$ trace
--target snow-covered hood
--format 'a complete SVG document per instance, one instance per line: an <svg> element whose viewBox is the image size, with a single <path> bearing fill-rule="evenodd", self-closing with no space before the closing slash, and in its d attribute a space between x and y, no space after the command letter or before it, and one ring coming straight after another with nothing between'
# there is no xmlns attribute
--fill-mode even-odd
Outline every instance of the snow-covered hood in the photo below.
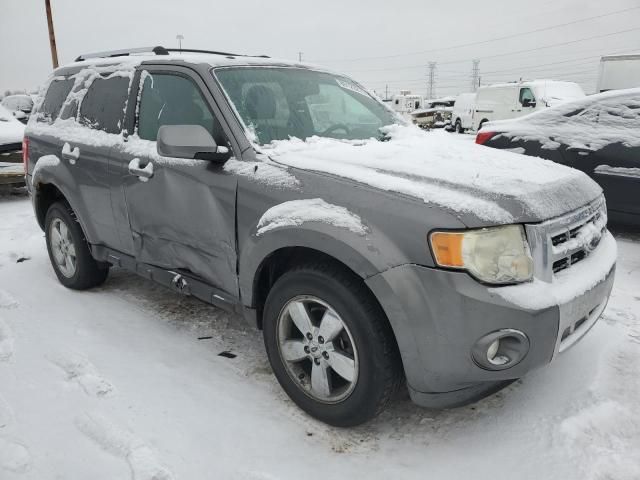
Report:
<svg viewBox="0 0 640 480"><path fill-rule="evenodd" d="M449 210L467 224L500 224L539 221L561 215L584 205L601 195L600 187L581 172L549 161L481 146L455 138L445 132L426 133L414 126L393 126L386 128L390 141L383 142L372 139L364 141L345 141L314 137L304 141L297 139L274 142L263 149L275 162L302 169L332 174L383 190L397 192Z"/></svg>

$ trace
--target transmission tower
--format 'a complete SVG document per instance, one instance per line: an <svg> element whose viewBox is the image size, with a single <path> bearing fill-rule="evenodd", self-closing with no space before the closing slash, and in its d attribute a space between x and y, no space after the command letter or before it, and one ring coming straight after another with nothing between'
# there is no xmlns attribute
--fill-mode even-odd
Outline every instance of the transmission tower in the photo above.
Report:
<svg viewBox="0 0 640 480"><path fill-rule="evenodd" d="M428 95L429 99L435 98L435 80L436 62L429 62L428 66L429 70L428 75Z"/></svg>
<svg viewBox="0 0 640 480"><path fill-rule="evenodd" d="M480 60L476 59L472 61L472 71L471 90L472 92L476 92L479 86L479 66Z"/></svg>

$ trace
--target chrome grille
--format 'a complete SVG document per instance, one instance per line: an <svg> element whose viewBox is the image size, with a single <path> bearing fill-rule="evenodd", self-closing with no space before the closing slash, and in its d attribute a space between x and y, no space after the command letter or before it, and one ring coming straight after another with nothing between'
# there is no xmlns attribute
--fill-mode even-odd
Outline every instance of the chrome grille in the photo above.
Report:
<svg viewBox="0 0 640 480"><path fill-rule="evenodd" d="M527 236L534 261L534 277L549 283L555 274L570 267L586 258L598 245L606 229L607 218L605 198L601 197L590 204L569 214L537 224L526 225Z"/></svg>

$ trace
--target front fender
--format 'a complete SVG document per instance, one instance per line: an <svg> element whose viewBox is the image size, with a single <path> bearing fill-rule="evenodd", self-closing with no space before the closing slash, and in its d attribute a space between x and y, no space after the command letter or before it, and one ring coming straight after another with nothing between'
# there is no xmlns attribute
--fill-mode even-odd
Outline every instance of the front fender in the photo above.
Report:
<svg viewBox="0 0 640 480"><path fill-rule="evenodd" d="M243 246L239 264L239 282L241 297L245 305L254 306L254 287L258 272L267 258L279 250L291 247L302 247L319 251L336 259L348 267L360 277L365 279L398 264L406 263L406 258L396 245L380 232L370 231L363 235L352 232L347 229L317 222L311 222L300 226L282 227L257 236L255 228L250 237Z"/></svg>

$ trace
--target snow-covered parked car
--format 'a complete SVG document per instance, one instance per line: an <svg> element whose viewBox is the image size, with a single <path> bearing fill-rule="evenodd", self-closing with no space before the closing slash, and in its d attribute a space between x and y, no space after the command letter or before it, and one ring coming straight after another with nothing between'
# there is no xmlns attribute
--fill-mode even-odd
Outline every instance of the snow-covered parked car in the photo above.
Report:
<svg viewBox="0 0 640 480"><path fill-rule="evenodd" d="M33 107L34 102L31 96L27 94L15 94L4 97L1 102L2 106L13 114L15 118L26 124Z"/></svg>
<svg viewBox="0 0 640 480"><path fill-rule="evenodd" d="M541 157L581 170L600 184L604 191L610 217L616 220L640 225L640 134L640 88L625 90L618 90L594 95L513 120L487 123L477 136L477 143L496 148L513 150L527 155Z"/></svg>
<svg viewBox="0 0 640 480"><path fill-rule="evenodd" d="M445 98L433 100L427 100L425 108L413 110L410 114L411 122L423 129L440 128L445 128L451 124L451 116L455 99L451 97L445 97Z"/></svg>
<svg viewBox="0 0 640 480"><path fill-rule="evenodd" d="M452 407L486 396L537 367L550 362L585 335L604 311L614 278L617 244L606 228L606 210L600 186L579 171L549 162L460 142L446 132L425 133L401 119L354 80L310 66L262 57L169 50L158 46L149 53L118 52L79 57L75 63L54 70L26 132L28 183L37 219L44 231L52 266L62 285L81 290L103 283L111 267L127 269L184 294L242 314L250 323L262 329L268 357L279 382L294 402L311 415L335 426L362 424L380 412L405 380L412 399L425 407Z"/></svg>
<svg viewBox="0 0 640 480"><path fill-rule="evenodd" d="M24 134L25 126L15 118L11 112L0 105L0 153L19 151L22 147L22 141Z"/></svg>

